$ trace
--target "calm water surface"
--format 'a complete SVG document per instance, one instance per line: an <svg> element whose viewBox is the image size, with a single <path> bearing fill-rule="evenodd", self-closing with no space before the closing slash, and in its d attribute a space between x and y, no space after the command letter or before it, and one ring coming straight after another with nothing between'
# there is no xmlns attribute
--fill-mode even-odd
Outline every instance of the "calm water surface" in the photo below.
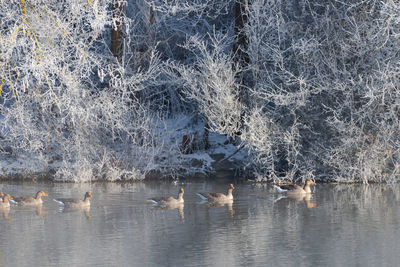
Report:
<svg viewBox="0 0 400 267"><path fill-rule="evenodd" d="M0 266L195 266L397 266L400 259L400 185L317 185L311 199L279 199L270 185L238 184L234 192L235 200L233 204L216 207L201 203L195 192L226 192L227 184L203 182L183 185L185 203L183 208L168 210L158 208L146 201L149 197L177 195L179 187L168 183L98 184L1 183L0 190L15 195L32 195L39 190L45 191L49 196L45 198L42 210L12 206L10 210L0 210ZM89 190L93 192L91 210L64 211L51 199L59 197L82 197Z"/></svg>

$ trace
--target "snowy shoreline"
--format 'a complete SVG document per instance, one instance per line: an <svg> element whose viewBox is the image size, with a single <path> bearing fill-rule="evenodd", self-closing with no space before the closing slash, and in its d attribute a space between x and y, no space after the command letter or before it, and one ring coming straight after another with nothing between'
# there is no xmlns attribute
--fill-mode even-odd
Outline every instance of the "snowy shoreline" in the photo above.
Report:
<svg viewBox="0 0 400 267"><path fill-rule="evenodd" d="M49 161L39 155L26 153L18 153L18 157L11 154L0 154L0 181L21 181L30 180L35 181L74 182L129 182L155 180L204 179L234 179L242 175L246 164L246 157L248 152L244 149L240 151L233 144L226 144L226 137L212 132L209 137L210 148L207 150L199 150L187 154L177 153L172 156L170 155L160 156L160 161L155 163L141 175L136 177L134 176L125 177L121 174L119 178L117 173L112 177L108 177L103 173L97 175L87 176L84 178L74 177L74 179L69 179L59 176L58 172L63 165L61 157L51 157L58 159ZM170 162L167 163L161 161L167 158Z"/></svg>

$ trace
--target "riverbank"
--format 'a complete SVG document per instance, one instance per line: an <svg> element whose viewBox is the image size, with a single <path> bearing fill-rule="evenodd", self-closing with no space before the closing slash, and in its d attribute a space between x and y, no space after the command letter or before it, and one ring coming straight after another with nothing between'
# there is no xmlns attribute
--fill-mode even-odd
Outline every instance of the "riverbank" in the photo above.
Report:
<svg viewBox="0 0 400 267"><path fill-rule="evenodd" d="M231 179L243 179L249 175L249 170L246 171L248 150L244 149L240 149L228 142L225 136L214 133L209 133L209 149L193 149L193 151L171 155L159 156L160 161L153 164L153 168L138 173L138 176L123 176L110 180L105 174L98 175L94 174L84 180L79 178L71 180L60 176L58 170L63 166L62 157L58 156L51 156L51 161L39 154L30 153L13 153L12 149L8 149L8 153L4 153L0 154L0 180L5 181L30 181L78 182L111 181L116 182L150 180L176 180L189 178L194 180L209 179L216 179L220 180Z"/></svg>

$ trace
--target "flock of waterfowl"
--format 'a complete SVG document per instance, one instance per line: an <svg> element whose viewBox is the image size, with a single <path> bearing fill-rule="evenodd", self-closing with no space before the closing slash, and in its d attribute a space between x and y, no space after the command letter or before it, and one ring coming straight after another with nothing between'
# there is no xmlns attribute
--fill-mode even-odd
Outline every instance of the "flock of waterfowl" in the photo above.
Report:
<svg viewBox="0 0 400 267"><path fill-rule="evenodd" d="M0 208L9 208L11 202L17 205L26 206L39 206L43 204L42 197L48 196L44 191L38 191L35 197L27 196L12 196L8 194L0 193ZM276 192L282 196L285 196L298 198L302 198L308 195L312 192L310 186L315 185L314 181L307 179L304 186L294 185L274 186ZM196 194L204 201L218 205L228 203L232 204L234 198L232 193L235 188L233 184L230 183L227 194L219 193L204 193L200 192ZM86 192L83 199L63 198L57 198L53 200L66 208L90 208L90 200L92 196L92 192ZM184 189L180 188L177 199L171 196L167 197L153 197L148 200L161 207L172 208L184 204L183 194L184 196Z"/></svg>
<svg viewBox="0 0 400 267"><path fill-rule="evenodd" d="M0 201L0 208L10 208L10 202L18 205L25 206L40 206L43 202L42 197L48 196L44 191L38 191L34 197L30 196L12 196L8 194L0 193L1 200ZM83 200L79 199L67 198L58 198L53 200L57 202L61 205L65 207L77 208L82 207L82 208L90 206L90 199L92 195L91 192L86 192Z"/></svg>
<svg viewBox="0 0 400 267"><path fill-rule="evenodd" d="M289 197L298 198L303 198L310 195L311 191L311 185L317 185L313 180L307 179L303 187L295 184L291 184L280 186L274 185L275 190L283 197L285 196ZM203 200L213 203L226 203L233 202L233 195L232 193L235 188L233 184L230 184L228 190L227 194L219 193L204 193L200 192L196 194ZM158 205L163 206L170 206L184 203L183 195L185 189L181 188L178 194L177 198L171 197L155 197L148 200Z"/></svg>

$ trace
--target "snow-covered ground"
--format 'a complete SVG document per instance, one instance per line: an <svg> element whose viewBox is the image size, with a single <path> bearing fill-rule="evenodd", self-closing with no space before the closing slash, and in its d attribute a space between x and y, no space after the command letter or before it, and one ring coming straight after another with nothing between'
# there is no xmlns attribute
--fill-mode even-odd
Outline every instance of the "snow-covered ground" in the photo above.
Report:
<svg viewBox="0 0 400 267"><path fill-rule="evenodd" d="M83 174L76 170L71 172L76 173L80 176L67 179L58 171L62 168L68 168L67 162L63 161L62 156L52 155L46 156L40 153L17 152L9 148L0 153L0 177L10 179L36 179L41 177L61 181L80 181L109 180L113 181L122 179L125 180L138 180L148 178L172 178L176 179L184 177L206 177L219 174L223 176L238 174L241 168L244 168L246 164L248 151L244 148L240 149L229 142L226 136L214 132L210 132L208 137L209 147L205 150L203 137L204 133L204 123L200 122L196 116L181 116L161 122L157 127L163 127L165 141L175 146L166 146L155 155L151 163L148 164L129 176L119 177L127 173L129 169L123 169L132 164L126 163L113 168L110 167L100 175L95 175L96 171ZM182 139L185 134L191 139L188 145L190 152L186 153L182 153ZM116 146L113 149L116 158L126 158L123 154L127 149ZM68 167L74 168L74 164ZM131 149L135 149L133 145Z"/></svg>

